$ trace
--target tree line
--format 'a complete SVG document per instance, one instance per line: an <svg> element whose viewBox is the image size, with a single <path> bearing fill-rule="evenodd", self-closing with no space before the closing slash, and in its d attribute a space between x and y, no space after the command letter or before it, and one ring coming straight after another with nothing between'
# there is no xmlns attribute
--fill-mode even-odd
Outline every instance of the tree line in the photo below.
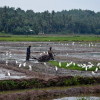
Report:
<svg viewBox="0 0 100 100"><path fill-rule="evenodd" d="M38 33L47 34L100 34L100 12L96 12L89 10L73 9L68 11L66 10L55 12L56 11L49 12L48 10L43 12L34 12L33 10L29 10L25 11L20 8L15 9L14 7L10 7L4 6L6 7L0 7L0 32L15 34L20 34L24 35L29 34L40 34Z"/></svg>

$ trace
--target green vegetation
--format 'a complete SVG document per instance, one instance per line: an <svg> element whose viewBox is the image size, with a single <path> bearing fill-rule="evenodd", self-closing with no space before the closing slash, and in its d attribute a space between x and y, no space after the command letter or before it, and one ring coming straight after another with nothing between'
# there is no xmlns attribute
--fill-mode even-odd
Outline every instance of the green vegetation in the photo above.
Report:
<svg viewBox="0 0 100 100"><path fill-rule="evenodd" d="M1 34L0 39L0 41L45 41L43 42L48 41L77 41L75 42L80 41L84 41L85 42L86 41L91 42L89 41L99 42L100 40L100 36L96 36L92 35L90 36L88 35L84 36L86 35L72 36L68 36L64 35L60 36L53 36L55 35L51 36L47 36L43 35L45 36L33 35L28 35L30 36L22 35L8 35L2 36Z"/></svg>
<svg viewBox="0 0 100 100"><path fill-rule="evenodd" d="M51 87L68 86L83 85L92 84L99 84L100 82L100 77L84 77L76 76L78 77L70 76L66 76L62 77L64 76L58 76L60 77L53 78L46 81L41 79L28 79L14 80L0 80L0 91L10 90L21 89L27 89L42 88Z"/></svg>
<svg viewBox="0 0 100 100"><path fill-rule="evenodd" d="M65 62L61 62L61 66L59 66L59 62L55 61L49 61L50 64L51 62L51 64L60 68L71 69L72 70L76 70L85 71L85 68L79 67L78 64L73 65L75 64L71 64L71 65L67 67L65 66L69 63ZM95 71L96 67L97 66L93 66L92 68L87 69L87 71ZM100 69L99 68L99 70L100 70Z"/></svg>
<svg viewBox="0 0 100 100"><path fill-rule="evenodd" d="M77 99L78 100L95 100L97 99L92 99L89 97L82 97Z"/></svg>
<svg viewBox="0 0 100 100"><path fill-rule="evenodd" d="M77 9L66 11L68 10L64 10L60 12L51 11L53 12L50 13L49 11L39 12L36 13L31 10L29 10L25 11L19 8L16 9L13 7L10 8L5 6L4 8L0 7L0 32L7 33L7 34L12 33L10 34L15 34L20 35L18 34L24 35L33 34L35 35L39 33L52 34L88 34L100 34L100 12L96 12L89 10L83 10L79 9L78 11Z"/></svg>

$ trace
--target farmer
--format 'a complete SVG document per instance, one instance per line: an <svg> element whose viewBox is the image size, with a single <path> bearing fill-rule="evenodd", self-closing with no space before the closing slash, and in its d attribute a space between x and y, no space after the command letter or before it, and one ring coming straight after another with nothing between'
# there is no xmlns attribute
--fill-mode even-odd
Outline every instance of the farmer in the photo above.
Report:
<svg viewBox="0 0 100 100"><path fill-rule="evenodd" d="M28 46L27 48L26 57L26 61L29 61L30 57L31 49L30 51L31 47L32 46Z"/></svg>
<svg viewBox="0 0 100 100"><path fill-rule="evenodd" d="M48 53L50 60L54 60L52 48L51 46L48 51Z"/></svg>

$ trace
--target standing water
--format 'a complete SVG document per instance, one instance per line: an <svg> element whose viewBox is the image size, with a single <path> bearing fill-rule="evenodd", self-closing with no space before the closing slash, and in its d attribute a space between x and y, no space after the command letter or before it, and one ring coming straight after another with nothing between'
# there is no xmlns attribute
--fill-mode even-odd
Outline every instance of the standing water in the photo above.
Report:
<svg viewBox="0 0 100 100"><path fill-rule="evenodd" d="M52 100L100 100L100 97L90 96L92 97L90 97L86 96L88 97L67 97L55 99Z"/></svg>

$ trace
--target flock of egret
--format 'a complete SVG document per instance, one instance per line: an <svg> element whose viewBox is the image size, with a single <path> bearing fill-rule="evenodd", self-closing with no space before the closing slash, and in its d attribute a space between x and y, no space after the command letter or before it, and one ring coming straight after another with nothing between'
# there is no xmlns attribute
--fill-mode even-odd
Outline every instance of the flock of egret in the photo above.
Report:
<svg viewBox="0 0 100 100"><path fill-rule="evenodd" d="M25 63L27 62L21 62L16 60L15 63L19 68L22 67L28 67L30 72L31 70L32 72L32 65L28 64ZM12 56L12 53L8 51L7 50L5 56L6 60L5 63L8 67L9 61L9 60ZM4 75L8 76L12 76L11 75L10 71L6 71L8 72Z"/></svg>
<svg viewBox="0 0 100 100"><path fill-rule="evenodd" d="M62 45L69 46L78 46L82 47L83 46L92 47L96 47L97 45L97 44L90 42L91 43L87 43L75 42L69 43L71 42L67 43L60 43L60 42L57 44L54 45L60 45L64 46Z"/></svg>
<svg viewBox="0 0 100 100"><path fill-rule="evenodd" d="M97 63L96 68L95 65L90 62L87 63L89 64L75 64L75 63L71 61L70 63L67 63L65 67L67 68L68 67L75 66L80 67L85 69L85 71L89 71L87 70L93 67L95 67L95 70L91 72L94 76L98 71L99 69L100 71L100 63ZM60 61L59 63L59 67L62 67L62 63ZM56 72L58 70L57 66L55 66Z"/></svg>
<svg viewBox="0 0 100 100"><path fill-rule="evenodd" d="M85 68L85 71L89 71L87 70L91 68L93 67L95 67L93 66L95 65L90 62L87 63L89 64L77 64L78 67ZM32 65L27 65L26 62L22 63L23 62L18 62L16 59L15 63L18 65L19 69L20 67L24 67L28 66L30 72L31 70L32 72ZM100 63L97 63L96 67L97 66L95 69L95 71L93 71L91 72L94 76L100 68ZM76 64L73 62L69 62L71 63L67 63L66 66L67 67L75 66ZM6 55L7 58L7 56L11 58L12 56L11 52L9 52L7 51L5 55ZM10 76L11 75L9 71L7 72L7 76ZM61 61L60 63L59 61L59 67L63 66L62 65ZM55 70L58 71L58 67L56 66L55 65ZM47 68L49 66L44 62L44 64ZM7 59L5 63L6 63L7 66L8 64L8 60ZM73 41L72 45L76 44L74 43ZM43 51L43 53L44 53L44 52Z"/></svg>
<svg viewBox="0 0 100 100"><path fill-rule="evenodd" d="M90 69L91 68L94 67L94 64L91 63L91 62L88 62L88 64L77 64L78 67L85 68L85 71L88 71L88 69ZM19 68L23 66L23 67L28 67L30 71L32 71L32 65L27 65L26 62L23 63L22 62L18 62L16 59L15 63L18 65ZM12 57L12 54L11 51L6 51L5 57L6 56L6 62L5 62L7 66L9 62L8 58L11 58ZM96 47L97 46L97 44L92 43L92 42L86 44L83 44L80 42L77 43L80 44L80 46L87 46L87 47L93 47L94 46ZM97 63L97 65L96 65L97 67L95 68L95 71L93 71L91 72L93 75L96 74L100 68L100 63ZM59 43L59 44L57 44L57 45L66 45L66 46L72 45L72 46L75 46L76 44L75 42L72 42L72 43ZM71 62L66 64L66 67L71 67L72 65L75 66L76 64L74 62ZM62 66L62 63L61 62L59 62L59 67L61 67ZM57 66L55 66L55 70L58 71L58 67ZM41 56L43 54L47 52L40 53ZM10 76L11 74L9 74L10 72L8 72L8 76ZM44 63L45 66L47 66L47 64L46 63ZM67 53L67 55L70 55ZM55 44L56 45L56 44ZM41 46L41 45L40 45Z"/></svg>

